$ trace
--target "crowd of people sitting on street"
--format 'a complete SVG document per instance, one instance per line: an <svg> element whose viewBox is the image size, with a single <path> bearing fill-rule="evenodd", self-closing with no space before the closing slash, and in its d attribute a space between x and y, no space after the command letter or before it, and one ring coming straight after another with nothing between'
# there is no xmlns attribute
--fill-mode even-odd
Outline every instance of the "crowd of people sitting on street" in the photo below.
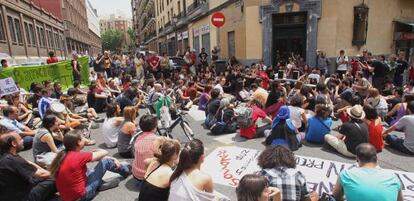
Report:
<svg viewBox="0 0 414 201"><path fill-rule="evenodd" d="M195 138L185 144L157 134L159 127L176 118L179 113L190 109L194 105L196 109L205 112L204 128L213 136L238 132L245 139L262 138L266 148L258 158L258 164L261 169L257 174L243 176L236 190L237 198L243 201L266 200L275 195L285 201L331 199L342 200L344 196L349 200L402 200L401 185L395 175L389 175L377 168L377 154L387 146L405 154L414 155L414 78L409 73L404 84L403 74L411 71L402 54L398 57L392 55L387 62L382 55L377 59L365 50L362 57L350 59L341 51L337 61L337 72L329 75L325 65L320 64L328 60L318 57L318 67L311 69L301 59L293 55L285 62L280 62L275 66L266 66L263 61L244 66L234 57L230 59L224 72L218 72L213 57L211 64L208 54L203 50L198 57L189 49L183 56L186 63L181 70L171 69L168 55L158 56L153 53L145 55L113 57L107 52L90 61L91 70L89 89L81 88L80 69L89 67L78 64L76 54L71 63L73 70L73 85L64 92L62 84L58 81L54 82L32 83L28 92L22 87L18 93L1 97L0 106L2 113L0 120L0 200L47 200L54 199L68 201L93 199L98 192L116 187L122 179L132 175L140 188L139 201L164 200L228 200L225 196L215 191L211 175L200 170L205 157L203 142ZM296 169L296 161L293 153L307 143L316 144L335 151L344 156L357 159L360 168L342 171L332 195L320 195L307 189L305 176ZM108 156L108 151L101 149L82 151L83 147L96 145L90 130L100 128L106 149L116 148L120 158L133 160L131 164ZM33 153L33 162L23 158L17 153L31 149ZM120 177L103 180L106 171L118 173ZM404 133L404 138L390 133L394 130ZM97 162L93 169L86 164ZM333 126L338 119L340 126Z"/></svg>

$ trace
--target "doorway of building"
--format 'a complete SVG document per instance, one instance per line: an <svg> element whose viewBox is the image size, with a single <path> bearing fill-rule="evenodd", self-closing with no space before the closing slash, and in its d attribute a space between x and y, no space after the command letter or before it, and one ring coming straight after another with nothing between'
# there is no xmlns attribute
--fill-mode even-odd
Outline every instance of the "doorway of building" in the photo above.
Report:
<svg viewBox="0 0 414 201"><path fill-rule="evenodd" d="M306 49L307 37L306 28L307 12L292 12L294 13L274 14L273 17L273 21L272 30L273 34L272 53L272 64L275 65L279 62L287 62L288 58L292 56L292 52L295 56L298 54L306 60Z"/></svg>

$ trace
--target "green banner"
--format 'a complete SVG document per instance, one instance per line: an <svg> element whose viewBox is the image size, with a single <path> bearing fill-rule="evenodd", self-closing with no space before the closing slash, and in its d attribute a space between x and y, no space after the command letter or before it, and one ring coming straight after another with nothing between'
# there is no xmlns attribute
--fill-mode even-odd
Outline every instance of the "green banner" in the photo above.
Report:
<svg viewBox="0 0 414 201"><path fill-rule="evenodd" d="M49 80L53 82L59 81L64 89L68 88L73 87L73 77L71 63L70 59L62 62L47 65L33 66L25 66L11 67L4 69L0 71L0 78L12 77L16 83L17 82L19 86L27 90L30 88L31 83L36 82L41 83L44 81ZM81 81L82 85L89 85L89 66L88 57L79 57L79 61L81 68Z"/></svg>

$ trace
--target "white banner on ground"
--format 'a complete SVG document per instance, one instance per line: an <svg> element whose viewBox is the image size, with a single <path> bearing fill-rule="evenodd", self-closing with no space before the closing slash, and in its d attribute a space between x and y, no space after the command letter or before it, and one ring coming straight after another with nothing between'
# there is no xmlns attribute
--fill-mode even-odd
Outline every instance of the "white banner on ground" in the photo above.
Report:
<svg viewBox="0 0 414 201"><path fill-rule="evenodd" d="M257 150L232 146L227 147L220 147L216 149L206 157L202 167L202 170L210 174L213 178L214 183L234 187L238 185L239 181L244 175L254 173L261 169L257 166L257 158L261 152ZM297 169L301 171L305 176L307 181L307 185L310 191L317 191L321 196L323 192L331 193L341 170L355 168L357 164L350 164L317 158L301 156L296 156ZM414 173L386 169L391 173L395 174L401 182L405 201L414 201Z"/></svg>
<svg viewBox="0 0 414 201"><path fill-rule="evenodd" d="M19 92L19 90L14 81L10 76L9 78L1 79L0 80L0 96L3 96L11 94L18 92Z"/></svg>

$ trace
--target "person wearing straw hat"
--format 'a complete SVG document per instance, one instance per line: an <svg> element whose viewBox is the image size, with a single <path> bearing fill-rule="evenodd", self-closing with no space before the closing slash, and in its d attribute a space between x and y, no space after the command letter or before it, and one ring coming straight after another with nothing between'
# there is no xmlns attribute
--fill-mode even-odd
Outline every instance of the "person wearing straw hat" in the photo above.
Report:
<svg viewBox="0 0 414 201"><path fill-rule="evenodd" d="M333 147L338 152L348 157L355 157L355 150L358 145L362 143L368 143L368 129L366 124L362 121L365 117L365 114L361 105L356 105L348 109L346 111L349 116L351 120L347 122L340 126L339 132L336 136L332 135L325 135L324 139L326 143Z"/></svg>

